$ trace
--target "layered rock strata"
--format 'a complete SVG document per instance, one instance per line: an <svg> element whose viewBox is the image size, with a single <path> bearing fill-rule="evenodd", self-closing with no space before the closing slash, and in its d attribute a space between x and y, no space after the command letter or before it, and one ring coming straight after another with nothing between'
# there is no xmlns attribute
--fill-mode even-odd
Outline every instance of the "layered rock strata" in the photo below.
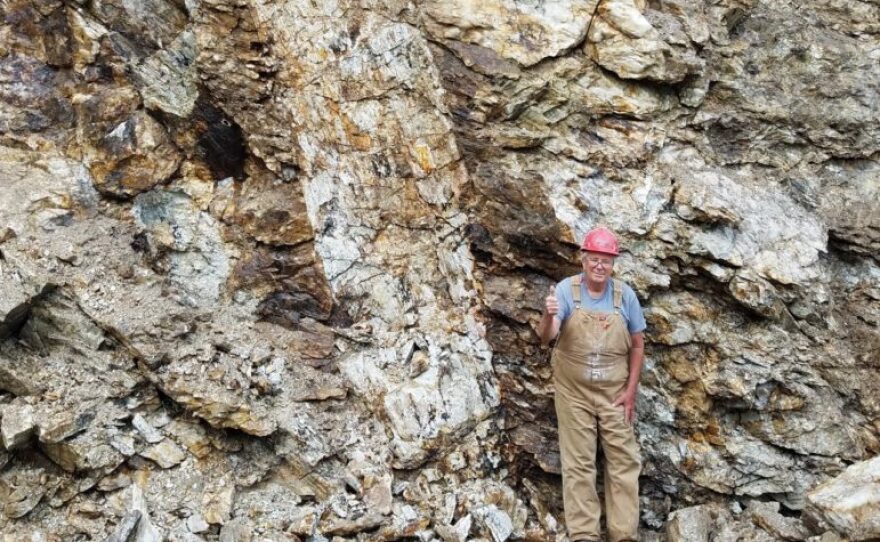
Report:
<svg viewBox="0 0 880 542"><path fill-rule="evenodd" d="M880 202L879 3L837 2L617 0L357 2L154 0L144 2L9 0L0 11L0 526L5 540L437 540L565 539L549 363L534 333L548 285L577 271L577 241L600 222L619 232L624 249L615 270L641 296L648 321L648 354L638 404L637 430L644 460L641 520L646 540L870 540L871 484L855 487L874 463L857 463L880 453ZM852 503L834 496L853 492L866 498Z"/></svg>

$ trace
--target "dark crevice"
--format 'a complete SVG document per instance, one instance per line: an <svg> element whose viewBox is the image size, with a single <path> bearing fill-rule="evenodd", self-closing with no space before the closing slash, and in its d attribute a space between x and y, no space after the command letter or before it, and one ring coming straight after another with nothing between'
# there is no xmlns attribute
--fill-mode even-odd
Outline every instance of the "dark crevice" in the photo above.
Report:
<svg viewBox="0 0 880 542"><path fill-rule="evenodd" d="M203 87L189 117L185 119L180 119L173 115L160 112L155 113L164 125L175 135L190 131L196 132L195 148L191 151L207 165L215 179L232 178L241 182L245 176L245 161L249 157L243 132L240 126L222 110L216 106L208 90Z"/></svg>
<svg viewBox="0 0 880 542"><path fill-rule="evenodd" d="M304 291L277 291L270 294L261 301L257 309L257 314L261 320L290 328L297 326L303 317L309 317L320 321L327 320L330 316L321 304L311 293Z"/></svg>
<svg viewBox="0 0 880 542"><path fill-rule="evenodd" d="M833 229L829 229L827 247L829 253L846 263L852 264L856 263L860 257L865 258L871 258L880 263L880 254L865 247L842 235Z"/></svg>
<svg viewBox="0 0 880 542"><path fill-rule="evenodd" d="M52 284L48 284L43 286L40 292L26 301L7 312L3 321L0 321L0 340L4 340L12 337L18 337L19 332L27 322L30 317L32 308L35 304L44 299L49 295L56 290L57 286Z"/></svg>

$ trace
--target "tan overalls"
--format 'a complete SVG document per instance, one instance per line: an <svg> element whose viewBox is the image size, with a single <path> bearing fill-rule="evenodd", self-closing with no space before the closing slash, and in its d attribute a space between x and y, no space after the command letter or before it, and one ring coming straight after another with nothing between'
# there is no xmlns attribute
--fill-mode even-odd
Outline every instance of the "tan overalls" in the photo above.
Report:
<svg viewBox="0 0 880 542"><path fill-rule="evenodd" d="M564 506L567 526L571 540L600 540L600 505L595 487L596 471L596 444L598 435L605 457L605 498L608 533L611 542L634 541L638 539L638 478L640 470L639 452L632 426L625 421L623 406L612 407L612 402L625 389L629 371L629 352L632 340L621 312L623 285L618 279L613 281L613 312L591 311L581 307L581 275L576 275L571 282L575 307L571 315L563 324L559 339L551 357L556 392L555 398L562 466Z"/></svg>

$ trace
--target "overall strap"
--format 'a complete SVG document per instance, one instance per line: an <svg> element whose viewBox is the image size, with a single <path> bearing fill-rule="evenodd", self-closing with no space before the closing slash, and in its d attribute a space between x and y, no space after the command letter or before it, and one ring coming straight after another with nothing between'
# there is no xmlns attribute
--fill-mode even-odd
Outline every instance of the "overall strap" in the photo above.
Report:
<svg viewBox="0 0 880 542"><path fill-rule="evenodd" d="M622 303L623 291L624 283L617 279L613 279L613 305L614 309L622 309Z"/></svg>
<svg viewBox="0 0 880 542"><path fill-rule="evenodd" d="M580 286L581 282L581 275L579 274L571 277L571 284L573 300L576 307L580 307L581 303L581 290Z"/></svg>

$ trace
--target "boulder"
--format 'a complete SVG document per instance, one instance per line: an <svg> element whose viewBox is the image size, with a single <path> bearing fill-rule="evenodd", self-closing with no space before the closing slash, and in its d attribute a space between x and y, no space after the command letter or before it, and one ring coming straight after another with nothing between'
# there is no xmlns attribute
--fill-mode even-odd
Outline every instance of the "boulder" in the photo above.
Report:
<svg viewBox="0 0 880 542"><path fill-rule="evenodd" d="M880 455L869 460L853 464L838 476L819 485L807 493L804 513L807 520L819 525L828 525L843 536L853 542L873 540L880 537Z"/></svg>

